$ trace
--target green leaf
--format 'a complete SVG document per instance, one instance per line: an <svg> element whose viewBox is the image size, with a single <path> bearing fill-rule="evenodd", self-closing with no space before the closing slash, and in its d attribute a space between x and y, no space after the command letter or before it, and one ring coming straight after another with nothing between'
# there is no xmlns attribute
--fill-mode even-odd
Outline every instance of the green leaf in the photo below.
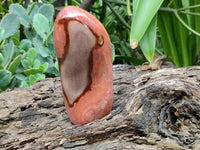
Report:
<svg viewBox="0 0 200 150"><path fill-rule="evenodd" d="M182 66L176 45L175 41L176 41L174 34L173 25L173 14L169 14L168 12L164 12L160 11L158 14L158 24L159 32L161 37L164 50L164 51L166 55L171 57L173 61L176 65L176 66L180 67Z"/></svg>
<svg viewBox="0 0 200 150"><path fill-rule="evenodd" d="M192 34L191 35L195 36L195 39L194 40L190 42L190 41L187 43L191 44L189 43L194 42L193 47L194 45L194 47L188 50L190 54L191 58L192 61L195 66L197 62L198 58L199 59L198 55L199 57L200 43L200 37ZM191 23L191 28L198 32L199 34L200 32L200 23L199 25L200 20L200 16L198 15L187 15L190 17L189 24L190 25ZM195 0L191 1L188 1L192 7L194 4L194 6L198 6L200 4L200 0ZM197 7L193 9L188 10L192 13L194 13L199 14L200 10L200 7Z"/></svg>
<svg viewBox="0 0 200 150"><path fill-rule="evenodd" d="M156 39L156 32L157 20L157 16L154 16L154 17L151 22L145 33L140 42L140 46L143 53L147 60L150 62L153 60L154 53L155 49Z"/></svg>
<svg viewBox="0 0 200 150"><path fill-rule="evenodd" d="M22 64L24 68L24 69L28 69L32 67L32 65L30 61L31 60L25 59L22 60Z"/></svg>
<svg viewBox="0 0 200 150"><path fill-rule="evenodd" d="M50 31L49 23L47 18L43 15L38 13L38 14L35 15L33 19L33 26L37 33L38 34L42 37L43 40L47 37Z"/></svg>
<svg viewBox="0 0 200 150"><path fill-rule="evenodd" d="M6 32L5 32L3 37L2 40L7 38L13 35L19 28L20 22L19 17L15 14L12 13L10 14L5 15L1 21L0 27L4 29Z"/></svg>
<svg viewBox="0 0 200 150"><path fill-rule="evenodd" d="M53 43L53 35L52 37L53 33L53 28L48 35L45 42L46 42L46 45L50 44L48 43Z"/></svg>
<svg viewBox="0 0 200 150"><path fill-rule="evenodd" d="M41 46L40 49L40 53L42 57L47 57L51 54L50 53L49 49L43 46Z"/></svg>
<svg viewBox="0 0 200 150"><path fill-rule="evenodd" d="M31 63L32 64L33 64L35 59L36 59L37 53L37 51L33 48L32 48L28 50L28 58L30 59Z"/></svg>
<svg viewBox="0 0 200 150"><path fill-rule="evenodd" d="M47 76L55 77L59 77L60 76L59 72L60 71L55 68L57 67L49 67L48 69L48 73L47 71L44 73L49 75ZM56 64L55 63L55 65L56 65Z"/></svg>
<svg viewBox="0 0 200 150"><path fill-rule="evenodd" d="M40 7L38 12L43 15L44 15L50 22L53 17L54 13L54 9L52 5L48 4L45 4Z"/></svg>
<svg viewBox="0 0 200 150"><path fill-rule="evenodd" d="M30 23L30 19L24 8L20 5L18 4L12 4L9 8L9 12L13 13L19 16L22 26L23 25L26 27L28 27Z"/></svg>
<svg viewBox="0 0 200 150"><path fill-rule="evenodd" d="M32 75L32 73L29 77L29 80L31 84L35 84L33 83L37 82L37 80L35 76L36 75Z"/></svg>
<svg viewBox="0 0 200 150"><path fill-rule="evenodd" d="M39 53L39 55L37 55L37 59L39 60L41 64L44 64L46 61L49 65L49 67L55 66L54 65L54 61L52 57L44 57L46 58L42 57Z"/></svg>
<svg viewBox="0 0 200 150"><path fill-rule="evenodd" d="M131 56L131 54L132 48L130 51L126 45L126 42L122 41L119 42L119 43L122 49L125 54L125 55L130 56Z"/></svg>
<svg viewBox="0 0 200 150"><path fill-rule="evenodd" d="M26 28L25 26L24 31L24 33L27 39L31 40L32 42L34 34L35 33L34 30L30 29L32 28Z"/></svg>
<svg viewBox="0 0 200 150"><path fill-rule="evenodd" d="M12 78L12 73L7 70L0 70L0 87L5 87L11 82Z"/></svg>
<svg viewBox="0 0 200 150"><path fill-rule="evenodd" d="M4 34L5 31L4 28L0 27L0 43L2 41Z"/></svg>
<svg viewBox="0 0 200 150"><path fill-rule="evenodd" d="M20 86L24 87L28 87L32 85L31 84L27 76L26 80L22 81L22 85Z"/></svg>
<svg viewBox="0 0 200 150"><path fill-rule="evenodd" d="M52 43L48 44L48 48L50 52L50 55L55 58L56 56L54 44L50 44Z"/></svg>
<svg viewBox="0 0 200 150"><path fill-rule="evenodd" d="M59 72L59 68L58 61L56 61L54 67L55 65L55 67Z"/></svg>
<svg viewBox="0 0 200 150"><path fill-rule="evenodd" d="M35 76L37 80L37 81L43 79L47 78L46 77L45 74L38 73L36 74L35 75Z"/></svg>
<svg viewBox="0 0 200 150"><path fill-rule="evenodd" d="M27 10L27 12L29 12L31 8L32 10L31 11L29 16L31 21L32 22L33 22L33 18L36 13L37 15L38 9L39 11L39 6L34 4L34 3L30 4L29 3ZM35 7L32 6L33 4L34 6ZM34 8L32 8L32 7L33 7Z"/></svg>
<svg viewBox="0 0 200 150"><path fill-rule="evenodd" d="M31 47L32 49L32 44L31 40L27 39L23 39L20 43L20 49L22 49L26 51L28 51Z"/></svg>
<svg viewBox="0 0 200 150"><path fill-rule="evenodd" d="M22 81L25 80L26 77L22 74L15 74L15 76L17 79Z"/></svg>
<svg viewBox="0 0 200 150"><path fill-rule="evenodd" d="M191 59L195 59L195 57L192 57L190 60L190 52L188 52L193 50L191 49L190 51L188 48L188 42L189 32L179 21L175 16L173 16L174 34L176 45L178 53L178 57L181 58L181 62L182 66L186 66L195 65L191 63ZM180 1L175 1L172 3L172 7L177 9L183 7L182 2ZM187 17L186 15L180 14L179 17L186 23L188 22ZM198 55L197 53L196 58L197 60Z"/></svg>
<svg viewBox="0 0 200 150"><path fill-rule="evenodd" d="M40 73L44 73L43 72L40 68L32 68L30 69L24 70L24 74L28 76L32 74Z"/></svg>
<svg viewBox="0 0 200 150"><path fill-rule="evenodd" d="M114 62L115 58L115 48L113 44L111 44L112 48L112 62Z"/></svg>
<svg viewBox="0 0 200 150"><path fill-rule="evenodd" d="M40 80L45 78L45 75L43 74L38 73L33 75L32 73L29 77L30 84L33 84Z"/></svg>
<svg viewBox="0 0 200 150"><path fill-rule="evenodd" d="M11 42L4 45L2 52L4 59L3 63L1 64L5 67L3 68L7 68L7 67L13 58L15 49L16 48L12 41Z"/></svg>
<svg viewBox="0 0 200 150"><path fill-rule="evenodd" d="M43 74L48 68L48 63L47 62L45 63L38 68L41 69Z"/></svg>
<svg viewBox="0 0 200 150"><path fill-rule="evenodd" d="M34 46L36 49L39 54L41 52L39 50L42 45L43 40L42 39L38 34L34 37L36 38L33 38L33 42Z"/></svg>
<svg viewBox="0 0 200 150"><path fill-rule="evenodd" d="M18 55L10 64L8 68L9 72L10 71L13 75L19 66L21 61L21 55Z"/></svg>
<svg viewBox="0 0 200 150"><path fill-rule="evenodd" d="M0 65L3 63L4 59L3 55L0 53Z"/></svg>
<svg viewBox="0 0 200 150"><path fill-rule="evenodd" d="M12 39L15 45L18 46L20 45L20 31L18 30L12 37Z"/></svg>
<svg viewBox="0 0 200 150"><path fill-rule="evenodd" d="M11 81L7 87L7 88L12 89L17 85L17 79L13 76Z"/></svg>
<svg viewBox="0 0 200 150"><path fill-rule="evenodd" d="M141 0L133 0L133 15L135 16L136 11L139 4L139 1Z"/></svg>
<svg viewBox="0 0 200 150"><path fill-rule="evenodd" d="M41 63L39 63L41 62L37 59L36 58L33 64L33 68L39 68Z"/></svg>
<svg viewBox="0 0 200 150"><path fill-rule="evenodd" d="M137 3L136 10L133 10L134 17L133 18L131 26L130 40L130 44L133 49L137 47L138 46L138 42L140 41L148 27L151 21L157 12L164 0L137 0L136 3Z"/></svg>

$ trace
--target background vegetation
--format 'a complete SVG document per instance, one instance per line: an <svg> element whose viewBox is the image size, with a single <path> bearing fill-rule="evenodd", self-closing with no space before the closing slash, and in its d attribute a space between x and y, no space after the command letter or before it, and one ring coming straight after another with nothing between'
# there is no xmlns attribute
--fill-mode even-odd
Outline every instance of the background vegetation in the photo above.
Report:
<svg viewBox="0 0 200 150"><path fill-rule="evenodd" d="M161 5L156 5L144 6L148 3L142 4L146 0L96 0L89 10L93 15L101 21L107 30L111 40L113 49L113 64L124 63L135 65L139 65L146 61L151 62L154 54L159 55L169 55L169 60L179 67L194 65L199 65L200 33L200 0L194 0L190 1L184 0L176 1L178 0L157 0ZM52 34L53 30L54 20L57 12L65 5L74 5L79 6L82 4L82 0L72 0L60 1L62 5L57 5L55 0L43 0L39 1L35 0L2 0L0 7L0 66L0 92L8 89L12 89L15 87L22 87L29 86L41 79L59 76L58 65L55 53ZM130 43L136 38L140 37L138 41L141 41L138 47L134 49L131 48ZM158 14L151 17L145 16L151 13ZM144 22L149 19L141 19L143 18L150 18L148 22ZM139 32L140 30L145 32L143 33ZM142 17L138 15L142 13ZM142 27L143 23L146 27Z"/></svg>

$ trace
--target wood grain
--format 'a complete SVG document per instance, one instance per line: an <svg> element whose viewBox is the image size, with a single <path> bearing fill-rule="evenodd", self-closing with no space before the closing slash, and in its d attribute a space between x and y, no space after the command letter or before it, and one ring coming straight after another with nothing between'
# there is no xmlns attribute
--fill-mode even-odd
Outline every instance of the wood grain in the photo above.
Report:
<svg viewBox="0 0 200 150"><path fill-rule="evenodd" d="M51 78L40 81L30 87L14 89L0 94L0 149L6 150L21 149L54 149L58 150L63 149L116 149L149 150L172 149L191 149L198 150L200 146L200 67L198 66L183 68L166 68L156 71L145 71L137 72L134 66L124 65L117 65L113 67L114 75L114 103L111 113L105 117L83 126L73 125L68 118L64 106L60 82L60 78Z"/></svg>

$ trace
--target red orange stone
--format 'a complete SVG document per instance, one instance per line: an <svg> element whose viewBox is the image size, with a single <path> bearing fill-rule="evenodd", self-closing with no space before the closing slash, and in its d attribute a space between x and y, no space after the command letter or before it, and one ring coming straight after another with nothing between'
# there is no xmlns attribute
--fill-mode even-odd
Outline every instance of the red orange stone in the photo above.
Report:
<svg viewBox="0 0 200 150"><path fill-rule="evenodd" d="M82 125L103 117L109 113L111 109L113 101L113 89L112 66L112 54L111 43L108 35L103 25L92 15L86 11L80 8L73 6L67 6L60 11L56 19L54 27L54 32L53 34L56 53L58 60L59 64L60 74L64 100L67 113L70 119L74 124L78 124Z"/></svg>

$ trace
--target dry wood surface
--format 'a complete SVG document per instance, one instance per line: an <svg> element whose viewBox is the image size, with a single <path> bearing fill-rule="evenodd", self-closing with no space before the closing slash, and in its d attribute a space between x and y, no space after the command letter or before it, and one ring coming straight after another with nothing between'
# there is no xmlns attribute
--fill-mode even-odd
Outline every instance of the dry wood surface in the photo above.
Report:
<svg viewBox="0 0 200 150"><path fill-rule="evenodd" d="M66 115L61 89L60 78L49 78L38 82L30 87L16 89L4 92L0 94L0 149L7 150L21 149L26 150L53 149L57 150L70 149L75 150L90 149L94 150L111 149L120 150L124 149L139 150L162 150L171 149L184 150L189 149L200 150L200 67L196 66L184 68L175 68L167 65L162 69L155 71L136 71L135 66L125 65L116 65L113 67L114 85L114 103L110 114L103 118L82 126L72 124Z"/></svg>

